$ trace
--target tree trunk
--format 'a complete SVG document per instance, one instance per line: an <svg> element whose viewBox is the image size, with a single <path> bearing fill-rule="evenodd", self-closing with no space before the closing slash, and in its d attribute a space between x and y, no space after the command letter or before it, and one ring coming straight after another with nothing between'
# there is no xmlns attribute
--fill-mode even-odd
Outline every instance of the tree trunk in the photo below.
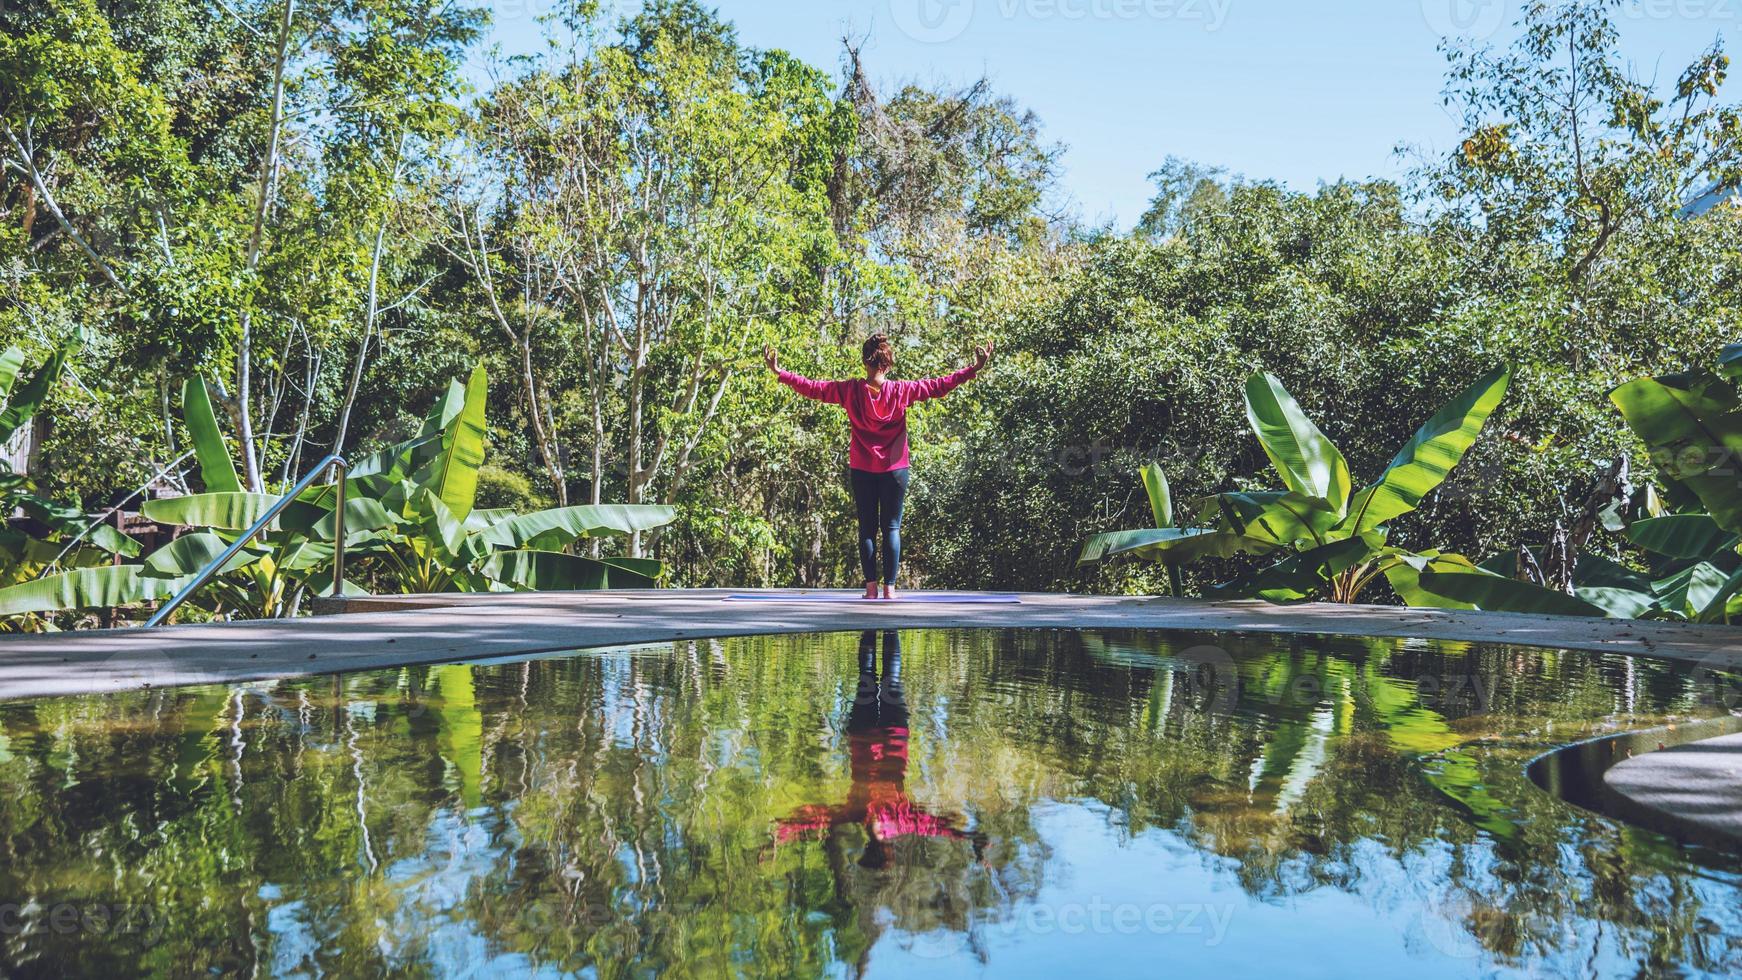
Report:
<svg viewBox="0 0 1742 980"><path fill-rule="evenodd" d="M339 416L331 452L343 454L350 419L356 398L379 311L379 272L384 248L387 220L384 215L375 235L367 284L365 316L362 333Z"/></svg>
<svg viewBox="0 0 1742 980"><path fill-rule="evenodd" d="M259 182L253 225L247 250L245 268L250 274L258 268L265 222L278 166L284 115L285 73L289 55L296 0L285 0L273 75L272 101L266 153ZM251 412L252 310L245 308L242 313L236 365L238 442L242 453L247 484L253 492L262 492L263 486Z"/></svg>

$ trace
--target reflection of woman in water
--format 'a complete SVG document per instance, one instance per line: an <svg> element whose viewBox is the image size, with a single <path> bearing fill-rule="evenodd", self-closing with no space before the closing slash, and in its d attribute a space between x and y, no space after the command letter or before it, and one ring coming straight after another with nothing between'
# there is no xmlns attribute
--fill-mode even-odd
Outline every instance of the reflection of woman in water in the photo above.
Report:
<svg viewBox="0 0 1742 980"><path fill-rule="evenodd" d="M923 811L904 792L908 747L908 714L903 698L900 679L900 641L896 631L885 631L882 675L878 675L875 631L863 630L859 650L860 672L857 692L846 726L852 785L847 801L837 805L808 804L776 824L777 844L798 838L829 836L842 827L862 826L868 838L859 865L869 869L883 869L889 862L888 846L899 837L930 837L972 841L977 858L985 845L981 835L960 831L947 819Z"/></svg>

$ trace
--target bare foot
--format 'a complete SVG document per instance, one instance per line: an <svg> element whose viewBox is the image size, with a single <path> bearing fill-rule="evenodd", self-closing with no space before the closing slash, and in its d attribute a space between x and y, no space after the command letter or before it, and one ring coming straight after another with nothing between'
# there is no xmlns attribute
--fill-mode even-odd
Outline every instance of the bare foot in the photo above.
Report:
<svg viewBox="0 0 1742 980"><path fill-rule="evenodd" d="M882 598L886 600L891 600L897 598L896 590L894 586L889 584L884 584Z"/></svg>
<svg viewBox="0 0 1742 980"><path fill-rule="evenodd" d="M878 599L878 584L874 581L866 583L866 591L862 598L867 599Z"/></svg>

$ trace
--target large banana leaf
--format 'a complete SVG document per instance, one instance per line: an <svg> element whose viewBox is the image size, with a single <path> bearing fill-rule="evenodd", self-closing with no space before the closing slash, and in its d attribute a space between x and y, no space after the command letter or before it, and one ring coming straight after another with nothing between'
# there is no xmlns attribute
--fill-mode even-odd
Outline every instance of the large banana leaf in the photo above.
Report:
<svg viewBox="0 0 1742 980"><path fill-rule="evenodd" d="M9 440L17 430L37 412L62 372L66 355L65 349L57 351L9 398L6 409L0 413L0 443Z"/></svg>
<svg viewBox="0 0 1742 980"><path fill-rule="evenodd" d="M392 487L408 480L409 476L428 464L440 449L441 441L439 432L394 445L359 458L348 467L345 483L347 499L383 498ZM319 484L309 488L297 499L331 511L336 498L335 485Z"/></svg>
<svg viewBox="0 0 1742 980"><path fill-rule="evenodd" d="M1706 604L1697 617L1698 621L1708 623L1729 621L1729 609L1731 601L1742 589L1742 568L1728 577L1713 594L1707 597Z"/></svg>
<svg viewBox="0 0 1742 980"><path fill-rule="evenodd" d="M1742 458L1742 410L1732 385L1704 371L1688 374L1636 380L1612 390L1610 397L1630 426L1650 450L1654 462L1667 481L1687 487L1719 525L1729 531L1742 533L1742 481L1737 478L1737 467Z"/></svg>
<svg viewBox="0 0 1742 980"><path fill-rule="evenodd" d="M345 533L348 540L363 532L380 530L392 526L392 519L379 500L367 497L347 497L345 505ZM310 530L315 537L324 541L332 541L335 535L335 512L330 510L313 524Z"/></svg>
<svg viewBox="0 0 1742 980"><path fill-rule="evenodd" d="M442 431L440 452L420 476L419 482L438 495L456 520L463 522L475 505L479 469L482 465L485 453L487 380L484 367L480 364L473 371L465 387L465 395L461 408Z"/></svg>
<svg viewBox="0 0 1742 980"><path fill-rule="evenodd" d="M1171 489L1160 464L1151 463L1143 468L1141 476L1151 508L1152 517L1158 528L1175 526ZM1180 561L1163 559L1170 585L1170 593L1176 597L1182 597L1185 593L1184 577Z"/></svg>
<svg viewBox="0 0 1742 980"><path fill-rule="evenodd" d="M472 511L465 520L464 526L468 532L482 532L499 523L517 516L512 508L501 508L483 509L479 508Z"/></svg>
<svg viewBox="0 0 1742 980"><path fill-rule="evenodd" d="M140 542L108 524L98 524L89 529L86 540L96 547L112 555L120 555L124 557L138 557L143 549Z"/></svg>
<svg viewBox="0 0 1742 980"><path fill-rule="evenodd" d="M311 594L330 597L333 593L333 569L329 566L313 572L307 578L305 584ZM362 584L348 577L344 584L343 595L348 596L369 596L369 591Z"/></svg>
<svg viewBox="0 0 1742 980"><path fill-rule="evenodd" d="M188 579L155 578L143 575L139 565L107 565L62 573L0 590L0 616L122 606L171 596L187 583Z"/></svg>
<svg viewBox="0 0 1742 980"><path fill-rule="evenodd" d="M465 403L467 392L466 384L454 379L426 418L421 433L423 437L439 436L462 411Z"/></svg>
<svg viewBox="0 0 1742 980"><path fill-rule="evenodd" d="M280 498L268 495L234 492L200 494L146 501L141 508L142 515L160 523L228 530L246 530L262 517ZM330 512L299 500L292 502L273 523L273 529L308 531Z"/></svg>
<svg viewBox="0 0 1742 980"><path fill-rule="evenodd" d="M1730 575L1711 562L1701 562L1652 583L1652 590L1661 608L1667 612L1689 619L1695 619L1702 616L1717 603L1728 598L1724 594Z"/></svg>
<svg viewBox="0 0 1742 980"><path fill-rule="evenodd" d="M1742 379L1742 344L1730 344L1723 348L1718 359L1718 367L1719 373L1732 380Z"/></svg>
<svg viewBox="0 0 1742 980"><path fill-rule="evenodd" d="M1171 527L1113 532L1094 535L1085 542L1078 564L1090 564L1124 555L1132 555L1144 559L1186 562L1206 557L1228 557L1244 553L1264 553L1275 548L1228 531L1208 528L1179 528Z"/></svg>
<svg viewBox="0 0 1742 980"><path fill-rule="evenodd" d="M154 577L180 578L195 575L221 556L231 543L211 532L200 532L182 536L154 552L144 562L144 574ZM260 560L264 554L244 549L236 554L219 572L226 573L240 569Z"/></svg>
<svg viewBox="0 0 1742 980"><path fill-rule="evenodd" d="M1343 518L1331 501L1294 492L1262 491L1258 492L1225 492L1210 499L1229 530L1255 541L1280 546L1303 544L1312 548L1329 542L1331 531Z"/></svg>
<svg viewBox="0 0 1742 980"><path fill-rule="evenodd" d="M1352 487L1349 469L1341 453L1305 414L1276 377L1263 373L1254 373L1246 382L1246 402L1248 418L1264 450L1289 490L1306 496L1324 498L1340 515L1346 511Z"/></svg>
<svg viewBox="0 0 1742 980"><path fill-rule="evenodd" d="M1381 533L1374 532L1365 536L1344 539L1293 554L1268 567L1210 590L1215 593L1255 597L1273 603L1287 603L1307 600L1324 589L1331 579L1371 556L1384 544Z"/></svg>
<svg viewBox="0 0 1742 980"><path fill-rule="evenodd" d="M647 578L651 581L656 579L664 572L664 563L656 559L622 556L608 556L598 559L604 563Z"/></svg>
<svg viewBox="0 0 1742 980"><path fill-rule="evenodd" d="M441 497L437 496L433 490L425 489L415 498L415 513L419 520L418 528L423 539L431 545L444 563L451 566L461 561L467 536L463 523L455 516Z"/></svg>
<svg viewBox="0 0 1742 980"><path fill-rule="evenodd" d="M582 537L625 536L637 531L646 531L669 523L675 518L675 508L665 505L600 504L550 509L497 522L479 535L484 542L503 548L519 548L536 539L561 545Z"/></svg>
<svg viewBox="0 0 1742 980"><path fill-rule="evenodd" d="M607 562L558 552L523 550L498 552L485 562L482 572L489 578L521 589L539 591L568 590L594 590L610 588L651 588L658 585L654 578Z"/></svg>
<svg viewBox="0 0 1742 980"><path fill-rule="evenodd" d="M1574 572L1574 585L1581 588L1616 588L1645 593L1651 592L1651 584L1649 576L1600 555L1588 552L1579 555Z"/></svg>
<svg viewBox="0 0 1742 980"><path fill-rule="evenodd" d="M1704 559L1721 550L1734 548L1738 540L1737 534L1726 531L1707 514L1680 514L1634 521L1626 530L1626 537L1648 551L1676 559Z"/></svg>
<svg viewBox="0 0 1742 980"><path fill-rule="evenodd" d="M1155 528L1164 528L1173 526L1174 522L1170 487L1160 466L1155 463L1151 463L1142 468L1141 476L1150 504Z"/></svg>
<svg viewBox="0 0 1742 980"><path fill-rule="evenodd" d="M243 489L227 445L214 412L205 382L198 377L189 379L184 383L183 398L183 418L192 439L203 482L208 493L240 493Z"/></svg>
<svg viewBox="0 0 1742 980"><path fill-rule="evenodd" d="M10 393L18 375L24 366L25 355L22 349L16 346L10 346L0 353L0 397L4 397Z"/></svg>
<svg viewBox="0 0 1742 980"><path fill-rule="evenodd" d="M1510 367L1502 367L1488 373L1457 396L1411 436L1410 440L1400 449L1378 481L1360 492L1350 507L1350 528L1358 534L1416 509L1425 495L1440 485L1466 453L1506 393L1510 379Z"/></svg>
<svg viewBox="0 0 1742 980"><path fill-rule="evenodd" d="M66 546L58 542L34 537L21 531L0 527L0 559L14 563L49 564L59 558L63 566L76 567L97 563L96 559L106 563L112 561L112 555L97 549L75 549L63 556L62 552Z"/></svg>
<svg viewBox="0 0 1742 980"><path fill-rule="evenodd" d="M286 550L279 552L276 557L280 568L287 572L303 572L330 564L334 556L334 546L329 542L302 540L294 543ZM352 537L348 530L347 539ZM330 568L328 574L330 583Z"/></svg>
<svg viewBox="0 0 1742 980"><path fill-rule="evenodd" d="M388 447L354 461L347 471L351 480L374 476L384 476L396 481L404 479L418 467L413 464L420 452L440 445L439 433L420 436L414 439ZM425 462L433 452L425 454Z"/></svg>
<svg viewBox="0 0 1742 980"><path fill-rule="evenodd" d="M1430 568L1442 571L1479 571L1476 566L1463 556L1449 553L1427 552L1416 554L1399 550L1389 554L1383 568L1387 580L1399 597L1410 607L1440 608L1470 610L1476 608L1474 604L1434 593L1422 586L1421 578L1422 572Z"/></svg>
<svg viewBox="0 0 1742 980"><path fill-rule="evenodd" d="M30 517L56 530L69 531L81 525L85 519L85 513L78 507L41 497L27 491L14 491L7 496L13 505L21 509Z"/></svg>
<svg viewBox="0 0 1742 980"><path fill-rule="evenodd" d="M1575 596L1601 609L1610 617L1624 619L1642 618L1660 608L1657 599L1650 594L1631 589L1608 586L1575 587Z"/></svg>
<svg viewBox="0 0 1742 980"><path fill-rule="evenodd" d="M1544 587L1481 571L1443 570L1430 566L1420 572L1420 586L1431 593L1471 604L1484 611L1527 613L1588 617L1605 617L1607 612L1590 602Z"/></svg>

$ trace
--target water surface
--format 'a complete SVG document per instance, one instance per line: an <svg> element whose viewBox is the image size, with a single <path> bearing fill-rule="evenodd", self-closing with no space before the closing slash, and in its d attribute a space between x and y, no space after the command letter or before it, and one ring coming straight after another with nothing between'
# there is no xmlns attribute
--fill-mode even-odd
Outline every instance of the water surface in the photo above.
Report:
<svg viewBox="0 0 1742 980"><path fill-rule="evenodd" d="M0 704L0 975L599 976L771 974L794 976L1067 975L1087 970L1194 975L1732 975L1742 970L1742 878L1732 862L1584 812L1536 789L1521 768L1543 749L1593 736L1716 715L1725 704L1684 668L1627 658L1437 643L1077 631L906 631L675 643L523 661L413 668L284 682Z"/></svg>

